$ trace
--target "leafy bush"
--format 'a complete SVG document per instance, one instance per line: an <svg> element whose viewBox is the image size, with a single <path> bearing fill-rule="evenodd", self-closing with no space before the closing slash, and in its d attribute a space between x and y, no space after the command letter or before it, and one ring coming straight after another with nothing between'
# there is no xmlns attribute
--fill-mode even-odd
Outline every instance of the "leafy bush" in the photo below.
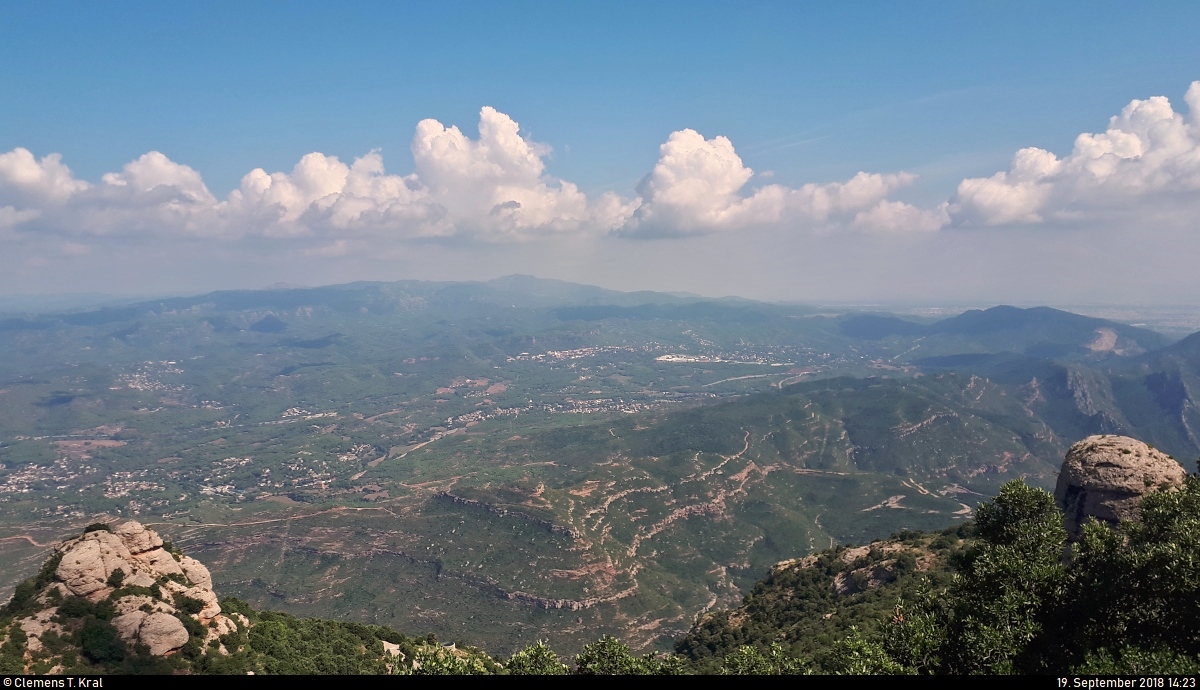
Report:
<svg viewBox="0 0 1200 690"><path fill-rule="evenodd" d="M835 644L824 665L830 672L841 675L891 675L913 673L912 670L896 662L879 643L869 640L858 629L852 629L851 634Z"/></svg>
<svg viewBox="0 0 1200 690"><path fill-rule="evenodd" d="M115 608L113 602L109 599L94 603L83 597L73 596L66 598L59 606L57 612L57 618L62 621L75 620L82 620L90 617L106 621L111 620L115 615Z"/></svg>
<svg viewBox="0 0 1200 690"><path fill-rule="evenodd" d="M189 615L199 614L204 609L205 605L203 601L181 594L174 595L174 602L176 609L182 613Z"/></svg>
<svg viewBox="0 0 1200 690"><path fill-rule="evenodd" d="M88 617L84 622L80 634L80 640L81 650L84 656L96 663L119 662L125 659L127 652L117 632L109 622L95 617Z"/></svg>
<svg viewBox="0 0 1200 690"><path fill-rule="evenodd" d="M757 648L749 645L740 647L736 652L723 658L721 672L726 675L798 675L807 673L808 669L803 661L787 654L780 645L774 643L765 654Z"/></svg>
<svg viewBox="0 0 1200 690"><path fill-rule="evenodd" d="M0 647L0 673L11 674L19 674L24 673L25 662L24 657L26 649L27 636L18 624L14 623L9 627L7 639Z"/></svg>
<svg viewBox="0 0 1200 690"><path fill-rule="evenodd" d="M515 653L504 666L510 674L519 675L561 675L569 673L569 668L559 660L557 656L545 642L540 641L535 644L527 647Z"/></svg>
<svg viewBox="0 0 1200 690"><path fill-rule="evenodd" d="M1048 494L1017 481L1006 484L995 499L980 505L976 527L978 541L957 560L958 575L947 588L926 587L920 595L901 602L877 639L858 633L837 644L831 656L831 670L879 673L894 667L926 673L1076 673L1099 674L1193 673L1200 668L1200 561L1193 555L1200 551L1200 477L1190 477L1181 490L1151 493L1141 501L1141 518L1112 526L1094 521L1084 526L1079 542L1068 546L1061 515Z"/></svg>
<svg viewBox="0 0 1200 690"><path fill-rule="evenodd" d="M36 576L25 580L18 584L12 597L4 608L4 615L15 616L29 612L35 604L34 600L38 593L56 579L56 572L63 556L61 552L55 552L43 565Z"/></svg>
<svg viewBox="0 0 1200 690"><path fill-rule="evenodd" d="M576 674L585 675L667 675L681 672L681 665L678 658L660 659L653 654L636 656L631 653L629 647L614 637L605 634L601 639L584 647L576 659Z"/></svg>
<svg viewBox="0 0 1200 690"><path fill-rule="evenodd" d="M486 656L450 647L426 644L415 648L412 667L404 669L414 675L486 675L494 672L485 661Z"/></svg>

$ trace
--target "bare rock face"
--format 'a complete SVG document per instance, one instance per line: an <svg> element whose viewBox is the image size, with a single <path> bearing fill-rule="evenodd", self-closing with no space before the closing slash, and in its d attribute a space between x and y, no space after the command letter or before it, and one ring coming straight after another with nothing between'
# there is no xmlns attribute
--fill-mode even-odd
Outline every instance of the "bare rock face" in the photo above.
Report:
<svg viewBox="0 0 1200 690"><path fill-rule="evenodd" d="M131 553L138 554L157 549L163 546L163 541L158 534L146 528L136 521L128 521L113 529L113 533L120 537Z"/></svg>
<svg viewBox="0 0 1200 690"><path fill-rule="evenodd" d="M163 655L180 648L189 641L189 634L181 621L173 615L162 612L147 613L137 610L115 617L112 621L113 626L124 640L131 643L141 643L146 645L152 655Z"/></svg>
<svg viewBox="0 0 1200 690"><path fill-rule="evenodd" d="M155 578L145 571L136 571L131 575L126 577L124 581L125 585L133 586L150 587L155 583Z"/></svg>
<svg viewBox="0 0 1200 690"><path fill-rule="evenodd" d="M27 648L33 651L40 651L43 647L40 637L48 632L63 633L63 628L53 620L58 608L50 608L37 613L20 621L19 625L27 637Z"/></svg>
<svg viewBox="0 0 1200 690"><path fill-rule="evenodd" d="M118 535L105 531L97 531L85 534L66 549L56 573L70 591L78 596L103 598L111 589L106 583L114 571L119 568L127 574L132 570L130 563L132 556L122 539Z"/></svg>
<svg viewBox="0 0 1200 690"><path fill-rule="evenodd" d="M47 623L54 612L49 590L58 589L58 601L71 595L85 597L94 602L110 599L118 615L111 622L123 640L131 644L145 644L153 655L171 654L189 641L189 634L181 618L188 615L206 627L205 644L239 628L232 618L222 614L217 595L212 591L212 575L203 564L192 558L167 551L160 536L137 522L129 521L110 529L98 529L66 542L61 547L61 559L56 571L56 582L49 584L38 600L47 609L22 621L32 649L37 649L43 631L58 628ZM147 588L153 594L118 592L115 586ZM243 628L250 622L238 616ZM123 576L113 578L118 570Z"/></svg>
<svg viewBox="0 0 1200 690"><path fill-rule="evenodd" d="M160 547L144 552L135 554L132 559L140 566L159 575L183 575L184 571L180 565L170 553Z"/></svg>
<svg viewBox="0 0 1200 690"><path fill-rule="evenodd" d="M133 521L127 521L110 531L104 530L92 531L63 545L63 557L56 574L71 593L98 601L112 592L113 588L108 582L114 571L120 569L124 575L124 584L149 587L162 576L187 576L179 560L162 548L163 541L156 533ZM192 569L204 584L193 580L195 584L211 590L211 576L205 567L192 559L187 559L193 563Z"/></svg>
<svg viewBox="0 0 1200 690"><path fill-rule="evenodd" d="M1083 523L1090 517L1113 524L1137 517L1141 498L1147 493L1180 487L1186 477L1186 471L1171 457L1135 439L1112 435L1096 435L1080 440L1069 449L1061 469L1055 491L1056 504L1065 512L1064 525L1071 539L1077 538Z"/></svg>
<svg viewBox="0 0 1200 690"><path fill-rule="evenodd" d="M212 578L209 570L200 561L185 555L180 559L180 565L187 578L200 588L212 589Z"/></svg>

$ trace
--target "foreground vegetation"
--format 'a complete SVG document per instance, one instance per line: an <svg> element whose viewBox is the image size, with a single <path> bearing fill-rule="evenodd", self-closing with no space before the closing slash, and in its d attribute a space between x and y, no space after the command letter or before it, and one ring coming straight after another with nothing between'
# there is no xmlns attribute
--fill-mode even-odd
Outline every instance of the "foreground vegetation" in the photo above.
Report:
<svg viewBox="0 0 1200 690"><path fill-rule="evenodd" d="M636 655L616 637L603 636L566 663L543 641L501 660L463 644L443 645L433 636L411 638L388 628L256 611L238 599L223 599L221 608L250 622L220 639L229 654L187 647L169 658L151 657L145 648L127 648L109 624L113 607L76 598L58 602L55 619L67 633L42 637L43 649L29 653L18 621L32 610L32 595L53 578L55 560L21 585L3 611L0 672L140 673L397 674L795 674L1200 673L1200 514L1200 477L1192 476L1181 490L1147 495L1140 519L1115 526L1094 522L1085 526L1080 541L1068 545L1060 511L1048 493L1015 480L979 508L976 522L935 533L906 532L855 550L842 547L780 565L748 595L739 609L708 615L676 643L676 653Z"/></svg>

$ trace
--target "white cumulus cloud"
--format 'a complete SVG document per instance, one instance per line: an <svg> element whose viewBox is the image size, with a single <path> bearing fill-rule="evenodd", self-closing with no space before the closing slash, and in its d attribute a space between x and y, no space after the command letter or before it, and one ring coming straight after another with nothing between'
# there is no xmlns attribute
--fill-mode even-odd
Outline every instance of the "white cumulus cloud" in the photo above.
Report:
<svg viewBox="0 0 1200 690"><path fill-rule="evenodd" d="M1193 82L1185 95L1189 116L1176 112L1167 98L1160 96L1130 102L1119 115L1112 117L1105 132L1079 134L1070 153L1061 159L1044 149L1026 148L1017 152L1009 169L987 178L967 178L960 183L948 211L956 222L964 224L1001 225L1086 220L1114 213L1129 213L1183 203L1193 204L1200 189L1200 82Z"/></svg>
<svg viewBox="0 0 1200 690"><path fill-rule="evenodd" d="M76 193L87 189L90 185L86 182L75 179L69 168L61 162L61 154L50 154L38 161L28 149L17 148L10 152L0 155L0 200L21 201L29 203L63 202Z"/></svg>
<svg viewBox="0 0 1200 690"><path fill-rule="evenodd" d="M477 140L431 119L418 123L411 147L415 170L409 175L388 174L379 151L371 151L348 165L336 157L317 152L305 155L290 171L269 173L261 168L250 171L224 200L214 197L198 172L154 150L94 183L77 179L56 153L38 159L23 147L0 155L0 229L21 227L66 235L91 236L139 234L203 237L308 237L332 241L331 247L347 237L382 236L402 239L464 235L485 241L517 241L548 234L606 231L624 224L638 203L609 193L590 200L575 184L547 175L544 160L551 150L522 136L514 119L487 106L481 110Z"/></svg>
<svg viewBox="0 0 1200 690"><path fill-rule="evenodd" d="M307 251L340 253L372 245L370 240L466 237L485 242L521 241L558 234L611 233L629 237L672 237L769 227L800 231L838 229L891 233L934 232L953 221L985 223L1038 222L1062 193L1064 175L1117 186L1185 184L1186 155L1194 155L1193 124L1185 123L1162 98L1132 104L1105 134L1081 136L1073 155L1063 160L1037 148L1019 151L1010 170L988 178L963 181L953 202L924 210L890 197L917 179L912 173L859 173L847 180L798 186L754 183L766 179L745 164L727 137L706 138L692 128L673 132L660 147L658 161L629 198L607 193L590 198L573 183L548 174L545 163L551 148L528 139L511 117L488 106L480 111L477 138L430 118L417 124L411 143L412 173L389 173L378 150L348 162L320 152L308 153L289 171L251 170L224 199L215 197L197 171L154 150L93 182L77 179L57 153L38 158L22 147L0 155L0 230L75 237L102 236L307 238ZM1193 86L1188 99L1200 101L1200 87ZM1135 171L1124 161L1140 160Z"/></svg>
<svg viewBox="0 0 1200 690"><path fill-rule="evenodd" d="M913 183L915 176L909 173L885 174L860 172L848 181L823 184L810 183L797 188L772 183L749 192L745 189L755 173L739 157L729 139L720 135L708 140L692 129L674 132L660 148L660 158L652 171L638 186L639 201L635 211L621 231L626 234L651 236L687 234L784 224L802 227L844 225L868 230L919 231L934 229L944 224L944 212L923 212L903 202L885 201L890 192Z"/></svg>

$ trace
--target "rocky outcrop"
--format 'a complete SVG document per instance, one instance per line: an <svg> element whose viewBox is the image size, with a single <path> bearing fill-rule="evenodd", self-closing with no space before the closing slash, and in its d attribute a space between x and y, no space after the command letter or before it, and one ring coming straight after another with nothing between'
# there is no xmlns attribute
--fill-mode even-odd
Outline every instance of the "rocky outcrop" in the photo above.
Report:
<svg viewBox="0 0 1200 690"><path fill-rule="evenodd" d="M20 621L20 627L27 637L27 648L34 652L42 650L41 636L49 632L60 634L64 631L54 619L57 609L56 607L43 610L34 615Z"/></svg>
<svg viewBox="0 0 1200 690"><path fill-rule="evenodd" d="M56 574L71 593L95 601L102 600L114 591L116 582L113 578L114 571L121 570L120 584L148 587L162 579L176 577L188 579L178 559L163 548L163 541L157 534L134 521L128 521L111 530L101 529L89 532L64 544L61 550L62 556ZM204 568L203 573L207 580L207 587L211 589L211 577Z"/></svg>
<svg viewBox="0 0 1200 690"><path fill-rule="evenodd" d="M111 532L118 536L127 546L131 553L145 553L162 547L164 543L157 533L147 529L136 521L128 521L114 528Z"/></svg>
<svg viewBox="0 0 1200 690"><path fill-rule="evenodd" d="M180 565L186 577L197 586L211 590L212 586L212 578L208 568L199 561L184 554L180 560Z"/></svg>
<svg viewBox="0 0 1200 690"><path fill-rule="evenodd" d="M124 540L115 533L101 530L87 533L64 546L62 559L56 574L71 593L97 601L102 599L114 589L107 584L116 570L121 569L125 575L131 574L133 557Z"/></svg>
<svg viewBox="0 0 1200 690"><path fill-rule="evenodd" d="M136 610L116 617L112 621L112 625L126 642L140 642L148 647L152 655L164 655L180 648L189 641L189 634L181 621L176 616L163 612L148 613Z"/></svg>
<svg viewBox="0 0 1200 690"><path fill-rule="evenodd" d="M1055 491L1056 502L1064 514L1064 525L1071 539L1077 538L1084 523L1091 517L1112 524L1137 517L1141 498L1148 493L1182 486L1187 473L1173 458L1133 438L1111 435L1096 435L1083 439L1069 449L1061 469Z"/></svg>
<svg viewBox="0 0 1200 690"><path fill-rule="evenodd" d="M116 614L110 622L120 639L132 645L145 645L153 655L170 655L189 642L188 616L205 627L202 649L208 650L210 642L238 629L239 624L223 614L212 586L211 572L201 563L190 557L168 551L159 535L133 520L113 527L99 525L62 545L54 578L35 599L43 609L22 619L19 624L28 638L27 648L36 651L42 647L40 637L48 631L62 634L63 628L56 620L59 603L73 596L85 598L94 604L109 600ZM239 616L241 627L248 627L248 621Z"/></svg>

